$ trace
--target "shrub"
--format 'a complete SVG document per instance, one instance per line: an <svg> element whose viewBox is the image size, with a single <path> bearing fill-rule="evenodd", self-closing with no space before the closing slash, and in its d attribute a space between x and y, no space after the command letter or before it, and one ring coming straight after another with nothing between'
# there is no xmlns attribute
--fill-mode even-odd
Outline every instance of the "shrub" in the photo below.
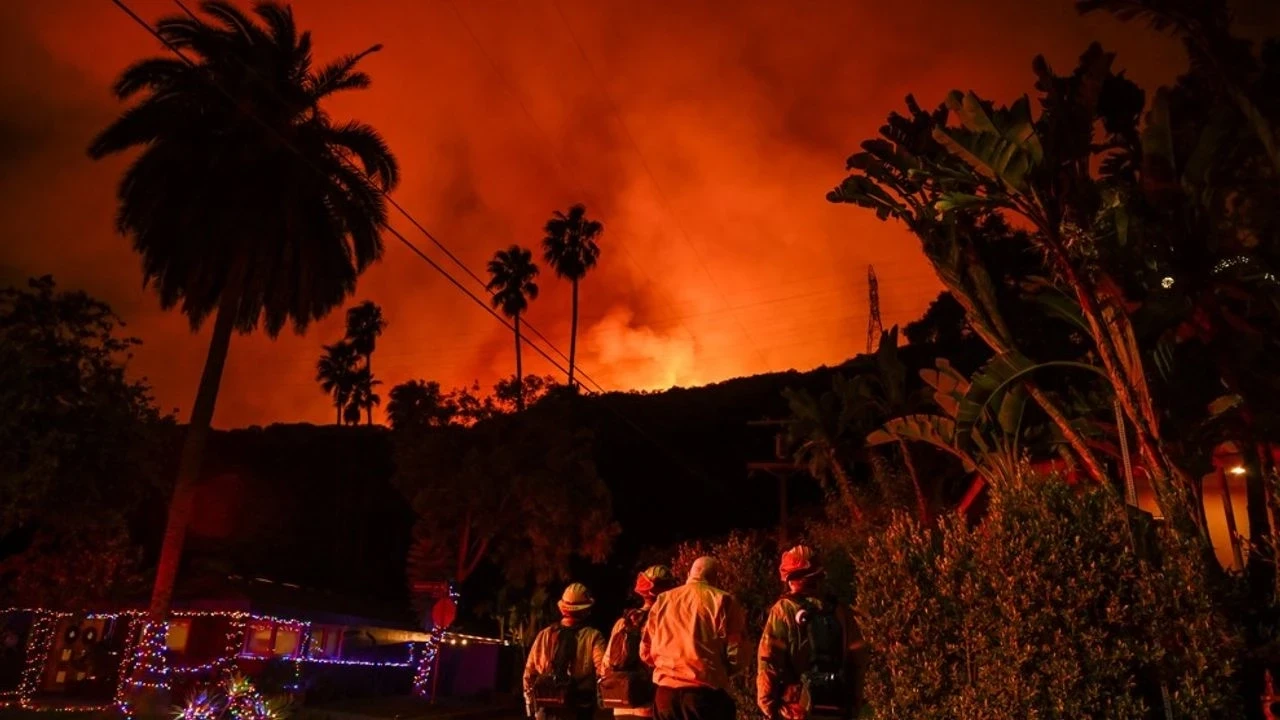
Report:
<svg viewBox="0 0 1280 720"><path fill-rule="evenodd" d="M1170 532L1129 511L1109 489L1074 489L1055 479L1026 478L992 490L991 509L981 525L971 528L958 518L945 519L936 531L924 530L902 515L869 542L859 561L858 616L873 653L867 685L868 698L879 718L1162 718L1161 684L1168 689L1173 718L1238 717L1233 674L1238 641L1211 602L1201 561L1195 549Z"/></svg>

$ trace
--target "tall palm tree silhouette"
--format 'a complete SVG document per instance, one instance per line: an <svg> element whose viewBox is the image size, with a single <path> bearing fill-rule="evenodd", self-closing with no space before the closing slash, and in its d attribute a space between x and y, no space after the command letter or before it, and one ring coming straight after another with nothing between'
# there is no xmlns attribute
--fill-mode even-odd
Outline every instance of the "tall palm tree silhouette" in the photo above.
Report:
<svg viewBox="0 0 1280 720"><path fill-rule="evenodd" d="M347 324L346 338L358 355L365 357L365 369L372 381L371 357L376 347L377 340L387 325L379 305L367 300L347 310L346 320ZM368 405L367 423L372 425L372 405Z"/></svg>
<svg viewBox="0 0 1280 720"><path fill-rule="evenodd" d="M523 410L525 406L520 325L520 317L527 309L530 301L537 298L539 290L535 280L540 270L532 259L532 251L514 244L507 249L497 251L486 267L491 278L486 287L493 292L492 305L512 320L515 336L517 410Z"/></svg>
<svg viewBox="0 0 1280 720"><path fill-rule="evenodd" d="M544 237L542 241L544 260L550 264L558 277L569 280L572 284L572 311L568 379L569 386L574 387L577 330L579 310L579 282L597 263L601 251L596 240L604 230L603 223L587 219L585 205L575 203L567 214L556 211L544 227Z"/></svg>
<svg viewBox="0 0 1280 720"><path fill-rule="evenodd" d="M331 345L323 346L323 353L317 364L317 372L316 379L326 393L333 396L336 410L336 424L343 424L344 410L352 394L355 382L359 355L351 344L345 341L340 341Z"/></svg>
<svg viewBox="0 0 1280 720"><path fill-rule="evenodd" d="M271 337L290 322L299 333L352 295L358 275L381 256L386 210L380 193L396 186L399 174L396 160L375 128L358 122L335 123L320 103L337 92L368 87L370 76L356 70L359 61L380 46L313 68L310 32L299 32L290 7L274 2L257 3L252 18L228 1L203 2L204 19L175 14L157 22L158 35L193 61L191 65L171 57L145 58L125 69L112 88L120 101L142 97L93 139L88 151L93 159L141 148L119 185L117 226L141 256L144 281L156 288L163 308L178 307L196 329L212 314L213 332L182 450L150 605L153 621L161 621L167 613L179 565L203 451L233 330L249 333L261 323Z"/></svg>

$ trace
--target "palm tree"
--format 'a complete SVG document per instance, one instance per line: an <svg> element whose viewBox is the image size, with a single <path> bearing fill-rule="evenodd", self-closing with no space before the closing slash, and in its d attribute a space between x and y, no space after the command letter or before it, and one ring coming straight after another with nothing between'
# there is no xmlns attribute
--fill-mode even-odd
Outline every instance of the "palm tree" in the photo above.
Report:
<svg viewBox="0 0 1280 720"><path fill-rule="evenodd" d="M337 416L336 424L343 424L343 411L353 391L358 355L351 343L340 341L331 345L323 345L324 352L318 362L316 379L326 393L333 395Z"/></svg>
<svg viewBox="0 0 1280 720"><path fill-rule="evenodd" d="M346 338L358 355L365 357L365 367L372 379L371 356L376 347L376 342L387 325L379 306L371 301L367 300L347 310L347 323ZM372 425L372 406L370 406L367 418L368 424Z"/></svg>
<svg viewBox="0 0 1280 720"><path fill-rule="evenodd" d="M539 290L535 280L540 270L532 260L532 251L514 244L507 249L497 251L487 267L490 278L486 288L492 292L492 305L512 320L515 336L517 410L523 410L525 406L520 329L520 317L527 309L530 301L537 298Z"/></svg>
<svg viewBox="0 0 1280 720"><path fill-rule="evenodd" d="M545 225L543 242L544 260L550 264L558 277L569 280L572 284L572 312L568 378L568 385L574 388L579 299L579 282L597 263L600 253L596 240L604 229L602 222L587 219L585 205L575 204L569 210L568 215L555 210L553 217Z"/></svg>
<svg viewBox="0 0 1280 720"><path fill-rule="evenodd" d="M352 377L351 390L346 407L343 412L344 419L350 424L359 424L361 412L371 416L373 407L380 405L381 398L373 389L382 383L374 378L367 368L360 368L355 371Z"/></svg>
<svg viewBox="0 0 1280 720"><path fill-rule="evenodd" d="M163 309L178 307L196 329L213 315L213 330L207 357L192 409L171 502L150 608L153 620L162 621L170 605L204 448L233 329L247 334L261 324L273 338L289 321L299 333L353 294L357 277L381 256L386 211L382 194L398 184L398 164L376 129L360 122L335 123L320 103L337 92L368 87L370 76L355 69L360 60L380 46L313 68L310 32L299 32L290 7L273 2L257 3L252 18L227 1L209 1L201 4L206 19L177 15L160 19L156 31L169 46L184 53L192 64L170 57L144 58L125 69L112 89L120 101L141 98L94 138L87 152L96 159L136 149L141 150L123 176L118 192L117 226L141 256L144 282L156 286Z"/></svg>
<svg viewBox="0 0 1280 720"><path fill-rule="evenodd" d="M411 380L394 387L390 391L387 412L390 423L395 430L426 427L437 427L450 424L458 412L457 404L450 396L442 391L438 381Z"/></svg>

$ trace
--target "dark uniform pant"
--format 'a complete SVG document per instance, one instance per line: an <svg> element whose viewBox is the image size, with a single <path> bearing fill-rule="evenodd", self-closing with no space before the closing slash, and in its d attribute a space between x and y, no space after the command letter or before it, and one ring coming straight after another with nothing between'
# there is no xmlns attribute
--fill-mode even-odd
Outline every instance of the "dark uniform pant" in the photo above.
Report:
<svg viewBox="0 0 1280 720"><path fill-rule="evenodd" d="M660 686L655 689L654 714L655 720L736 720L736 706L730 695L724 691L707 688L673 688Z"/></svg>

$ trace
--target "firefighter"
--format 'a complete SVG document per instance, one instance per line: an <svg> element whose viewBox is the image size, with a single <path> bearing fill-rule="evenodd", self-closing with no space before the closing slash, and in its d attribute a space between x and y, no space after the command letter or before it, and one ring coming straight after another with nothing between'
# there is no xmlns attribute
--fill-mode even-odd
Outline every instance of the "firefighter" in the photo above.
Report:
<svg viewBox="0 0 1280 720"><path fill-rule="evenodd" d="M653 684L652 679L652 668L644 663L640 656L640 641L650 611L658 595L676 586L675 579L670 569L662 565L655 565L638 574L633 591L642 598L643 604L641 608L626 611L613 627L606 652L609 671L600 684L600 693L603 705L613 709L615 717L652 717Z"/></svg>
<svg viewBox="0 0 1280 720"><path fill-rule="evenodd" d="M543 629L536 637L529 653L523 677L523 685L527 714L540 720L591 720L596 706L595 684L605 671L605 642L601 633L586 624L586 619L595 602L585 585L574 583L566 588L558 605L562 618L559 623Z"/></svg>
<svg viewBox="0 0 1280 720"><path fill-rule="evenodd" d="M741 607L730 594L714 586L718 578L717 562L709 557L702 557L694 562L685 585L659 595L650 612L641 640L641 659L654 668L653 681L655 685L654 715L657 720L734 720L737 708L729 693L730 677L738 671L739 648L745 624L745 616Z"/></svg>
<svg viewBox="0 0 1280 720"><path fill-rule="evenodd" d="M824 571L811 548L799 545L783 553L778 571L787 591L771 608L764 627L758 649L757 700L760 709L768 720L809 720L813 718L855 718L859 710L861 673L860 660L863 646L850 608L839 604L822 591Z"/></svg>

